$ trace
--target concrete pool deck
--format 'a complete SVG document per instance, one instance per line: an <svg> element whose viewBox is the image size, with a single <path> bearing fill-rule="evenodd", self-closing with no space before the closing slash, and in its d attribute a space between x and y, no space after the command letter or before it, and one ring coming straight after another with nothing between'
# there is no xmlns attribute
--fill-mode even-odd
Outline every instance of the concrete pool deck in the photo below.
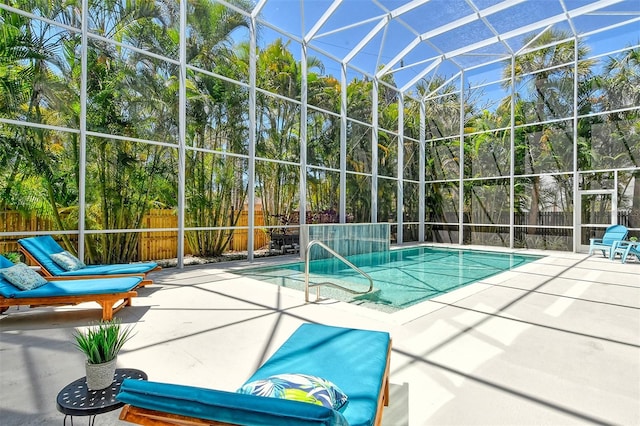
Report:
<svg viewBox="0 0 640 426"><path fill-rule="evenodd" d="M561 252L522 251L547 257L392 315L331 300L305 304L303 293L233 275L232 270L249 266L247 262L224 263L165 269L152 275L155 285L140 290L132 305L116 315L126 323L135 323L135 336L118 357L118 366L143 369L152 380L234 391L303 322L390 331L394 343L391 359L391 402L384 412L384 426L421 425L507 425L640 424L640 262L634 259L623 264L599 256ZM61 388L84 374L83 357L73 346L71 335L74 328L98 320L100 309L93 303L71 307L10 310L0 317L0 425L37 425L62 424L64 416L56 410L55 397ZM119 410L96 417L96 425L126 424L118 420ZM271 261L259 259L252 266ZM77 425L88 420L75 418Z"/></svg>

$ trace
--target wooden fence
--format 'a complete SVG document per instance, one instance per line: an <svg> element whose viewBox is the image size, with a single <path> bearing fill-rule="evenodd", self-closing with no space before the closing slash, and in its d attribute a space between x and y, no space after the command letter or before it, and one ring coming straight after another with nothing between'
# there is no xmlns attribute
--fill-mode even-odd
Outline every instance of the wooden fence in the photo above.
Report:
<svg viewBox="0 0 640 426"><path fill-rule="evenodd" d="M178 236L176 231L161 231L157 232L142 232L138 248L138 252L140 260L148 260L169 259L177 257L177 242ZM143 219L143 227L148 228L178 228L178 223L177 212L167 209L152 209ZM185 240L185 254L191 254Z"/></svg>
<svg viewBox="0 0 640 426"><path fill-rule="evenodd" d="M154 260L175 258L177 254L177 231L141 232L137 260ZM32 216L26 217L15 211L0 212L0 231L7 232L23 232L46 231L55 228L53 221ZM177 215L174 210L166 209L153 209L144 217L143 226L150 229L177 228ZM537 225L556 226L566 226L571 224L567 222L568 215L564 213L543 212L539 214ZM246 251L248 243L248 229L236 229L233 234L227 251ZM268 246L270 239L269 233L262 229L254 229L254 249L260 249ZM18 251L17 237L2 237L0 241L0 254ZM544 236L564 236L569 235L569 231L565 229L545 228L538 228L535 233ZM618 211L618 223L629 227L633 222L629 213ZM527 225L528 215L520 213L515 216L515 226ZM241 227L248 225L248 211L242 211L236 226ZM255 211L255 227L264 225L263 211ZM503 215L496 218L499 226L508 226L508 215ZM453 213L449 213L444 216L453 222L454 227L457 222L457 216ZM478 216L474 217L475 223L479 223L487 217ZM192 254L185 240L185 254ZM77 235L71 235L70 239L75 243L77 239ZM518 232L523 233L522 228Z"/></svg>
<svg viewBox="0 0 640 426"><path fill-rule="evenodd" d="M230 245L229 250L234 251L243 251L247 250L248 244L248 229L238 229L234 231ZM254 249L258 249L268 247L270 240L270 234L266 230L260 229L254 229ZM248 226L248 211L242 211L239 218L236 226ZM253 224L257 227L264 225L264 217L262 211L256 211L254 218L255 223Z"/></svg>
<svg viewBox="0 0 640 426"><path fill-rule="evenodd" d="M158 231L156 232L141 232L138 248L138 260L148 260L169 259L177 257L177 231ZM0 212L0 230L4 232L26 232L45 231L56 228L51 220L39 218L34 215L26 217L15 211ZM143 226L150 229L177 228L178 224L177 214L174 210L166 209L152 209L143 219ZM233 234L227 251L246 251L248 246L248 229L236 229ZM17 237L2 237L0 241L0 254L18 251ZM254 249L259 249L269 245L270 235L262 229L255 229L254 234ZM248 211L242 211L236 226L248 226ZM262 226L264 223L262 211L255 211L255 226ZM191 254L188 245L185 240L185 254ZM73 234L70 239L75 242L78 237Z"/></svg>
<svg viewBox="0 0 640 426"><path fill-rule="evenodd" d="M51 229L53 228L53 221L49 219L45 219L38 217L34 214L29 217L26 217L18 212L12 211L4 211L0 213L0 231L6 232L31 231ZM18 250L17 237L5 237L0 239L0 254L11 252L17 252Z"/></svg>

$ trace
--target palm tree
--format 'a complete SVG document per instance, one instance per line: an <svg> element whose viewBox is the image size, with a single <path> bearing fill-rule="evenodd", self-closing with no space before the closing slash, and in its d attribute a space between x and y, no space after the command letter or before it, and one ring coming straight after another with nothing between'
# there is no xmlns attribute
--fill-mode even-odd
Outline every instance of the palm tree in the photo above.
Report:
<svg viewBox="0 0 640 426"><path fill-rule="evenodd" d="M256 155L268 161L259 160L256 164L256 176L259 194L262 200L266 225L287 224L296 221L294 213L299 202L298 196L299 168L291 164L285 164L279 161L298 163L300 158L299 151L300 105L259 92L257 98L257 126ZM257 68L257 86L267 91L292 99L300 99L302 70L301 64L295 59L289 49L289 42L285 43L279 38L258 53ZM308 80L315 81L318 77L314 70L323 71L322 63L315 57L307 57Z"/></svg>
<svg viewBox="0 0 640 426"><path fill-rule="evenodd" d="M59 125L69 124L74 102L78 98L72 87L67 84L68 66L59 51L65 52L65 47L74 37L51 24L29 19L2 9L0 13L0 30L4 38L0 48L0 110L4 117L40 124ZM36 210L41 217L50 218L56 229L65 229L69 226L57 207L77 199L77 186L69 185L67 175L72 175L77 168L73 162L76 158L65 149L73 144L74 137L38 128L2 126L0 142L5 147L0 154L0 164L7 166L0 175L3 208L12 207L27 213ZM36 9L49 16L57 17L67 12L61 4L32 0L20 2L19 7L28 10ZM68 237L64 236L68 246Z"/></svg>
<svg viewBox="0 0 640 426"><path fill-rule="evenodd" d="M186 168L186 226L205 228L235 226L242 211L247 191L247 180L243 177L247 166L244 160L228 156L224 153L247 154L248 127L246 113L248 106L247 92L239 85L227 82L208 74L193 71L188 74L187 115L188 126L187 133L188 145L194 149L187 149ZM231 34L238 29L250 26L247 18L218 3L203 1L190 2L187 59L189 63L201 69L241 80L248 66L244 45L234 46ZM225 250L233 235L233 231L204 229L187 232L186 237L192 253L205 256L217 256ZM247 10L248 1L238 1L234 3Z"/></svg>
<svg viewBox="0 0 640 426"><path fill-rule="evenodd" d="M435 97L425 99L425 154L426 158L425 173L427 181L436 180L457 179L459 175L460 158L459 153L459 137L451 139L446 138L459 132L460 98L456 88L451 84L445 84L444 77L436 77L429 82L422 80L416 85L417 97L424 98L433 93L438 93ZM433 182L426 185L425 191L426 221L431 222L452 222L457 223L459 217L463 212L458 211L458 197L459 189L456 182ZM443 241L441 234L437 231L433 234L437 242ZM451 228L447 228L448 241L454 241L454 237L451 233ZM419 110L412 113L419 117Z"/></svg>
<svg viewBox="0 0 640 426"><path fill-rule="evenodd" d="M347 149L346 156L347 170L358 174L348 173L346 179L346 212L347 220L356 223L365 223L371 221L371 177L366 175L371 173L372 150L371 146L372 134L372 128L354 121L357 120L366 123L371 123L372 105L372 82L365 78L360 80L354 78L347 86L347 114L348 118L346 131Z"/></svg>
<svg viewBox="0 0 640 426"><path fill-rule="evenodd" d="M640 137L637 130L640 117L638 109L606 114L606 122L612 128L611 137L617 139L610 142L610 146L622 147L622 152L618 149L612 153L612 158L615 162L611 166L626 165L634 167L628 182L633 182L631 208L628 225L633 228L640 227ZM604 67L604 75L599 85L605 90L602 99L604 110L614 110L624 107L640 105L640 48L635 47L609 58ZM618 192L626 193L626 188Z"/></svg>
<svg viewBox="0 0 640 426"><path fill-rule="evenodd" d="M175 185L167 184L175 174L169 148L156 145L133 142L134 138L165 141L177 140L176 97L177 89L175 65L141 54L111 43L90 38L88 45L87 95L86 124L88 130L126 138L121 140L107 137L87 137L86 196L86 229L140 229L146 226L142 221L151 208L176 199ZM167 9L148 1L129 1L113 0L91 4L89 30L115 41L121 41L136 47L164 45L164 53L170 56L176 45L166 34L164 22L171 22ZM89 262L107 263L137 260L140 232L97 234L86 239L86 257Z"/></svg>
<svg viewBox="0 0 640 426"><path fill-rule="evenodd" d="M515 84L524 83L531 85L531 100L518 99L516 108L524 111L525 119L539 122L554 118L569 117L573 115L573 91L574 67L570 65L574 62L576 40L562 32L549 30L541 34L528 45L529 51L515 58L514 65ZM515 165L518 173L537 174L545 168L564 172L561 157L567 158L569 150L559 153L553 143L555 132L564 133L572 141L573 136L565 121L551 125L540 125L527 127L521 138L516 139L516 149L524 154L522 160ZM532 176L531 181L531 190L528 225L537 225L542 197L539 176ZM577 78L582 80L590 75L593 61L582 60L590 50L579 39L577 49L578 61ZM512 64L510 60L505 65L503 75L506 87L511 84ZM535 233L537 229L531 228L529 233Z"/></svg>

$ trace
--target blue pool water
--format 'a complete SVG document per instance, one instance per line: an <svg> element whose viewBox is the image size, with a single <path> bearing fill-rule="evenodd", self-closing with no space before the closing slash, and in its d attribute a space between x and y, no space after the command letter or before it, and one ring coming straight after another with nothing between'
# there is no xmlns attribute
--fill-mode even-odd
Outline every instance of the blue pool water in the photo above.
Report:
<svg viewBox="0 0 640 426"><path fill-rule="evenodd" d="M374 292L362 295L354 295L344 291L322 286L320 292L322 298L328 297L369 307L386 312L394 312L497 274L523 265L541 258L540 256L457 249L446 249L426 247L418 247L349 256L348 260L371 276L374 282ZM345 286L354 290L367 291L369 284L368 280L335 258L310 261L310 283L329 282ZM274 266L246 269L236 273L269 283L304 291L304 262ZM311 289L311 301L315 296L315 289Z"/></svg>

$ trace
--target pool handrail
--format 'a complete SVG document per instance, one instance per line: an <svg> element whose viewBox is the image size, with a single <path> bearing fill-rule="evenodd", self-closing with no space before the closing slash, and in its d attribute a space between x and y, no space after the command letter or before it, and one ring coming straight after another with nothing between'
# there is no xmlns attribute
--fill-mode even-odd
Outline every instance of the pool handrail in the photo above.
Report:
<svg viewBox="0 0 640 426"><path fill-rule="evenodd" d="M316 287L316 302L320 297L320 286L327 286L340 289L353 294L365 294L370 293L373 289L373 281L370 276L320 240L313 240L308 243L305 252L305 302L309 303L309 287ZM369 280L369 287L367 291L356 291L340 285L329 282L317 283L310 284L309 279L310 255L309 257L311 246L318 245L323 248L339 260Z"/></svg>

